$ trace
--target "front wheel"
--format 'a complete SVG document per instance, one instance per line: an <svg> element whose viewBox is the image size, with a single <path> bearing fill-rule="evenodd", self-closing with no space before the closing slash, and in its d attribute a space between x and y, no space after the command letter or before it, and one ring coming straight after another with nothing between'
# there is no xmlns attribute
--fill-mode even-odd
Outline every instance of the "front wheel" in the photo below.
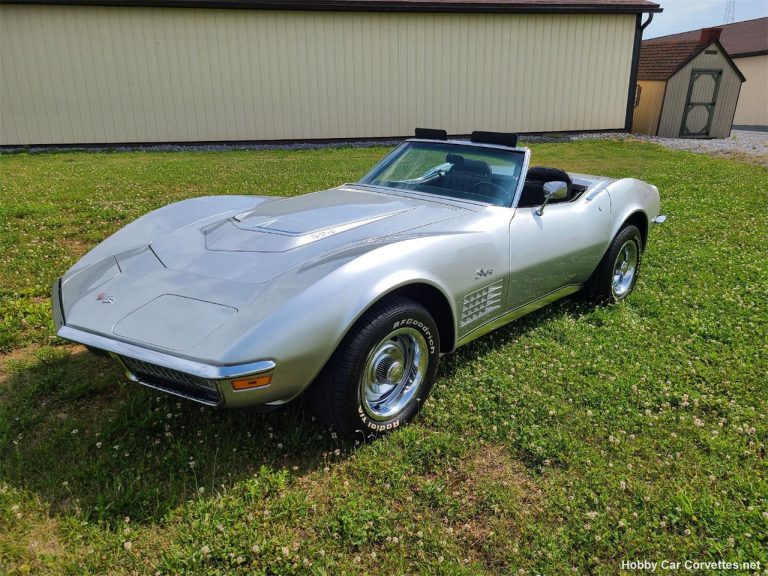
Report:
<svg viewBox="0 0 768 576"><path fill-rule="evenodd" d="M436 376L440 347L438 330L432 317L424 307L409 299L397 297L381 302L363 315L342 342L310 389L308 394L312 407L319 417L349 438L365 440L379 436L408 422L416 415L429 394Z"/></svg>
<svg viewBox="0 0 768 576"><path fill-rule="evenodd" d="M643 244L641 232L635 225L627 225L619 231L611 243L606 253L592 276L585 285L584 292L588 299L596 303L614 303L625 299L632 291L637 281L641 261Z"/></svg>

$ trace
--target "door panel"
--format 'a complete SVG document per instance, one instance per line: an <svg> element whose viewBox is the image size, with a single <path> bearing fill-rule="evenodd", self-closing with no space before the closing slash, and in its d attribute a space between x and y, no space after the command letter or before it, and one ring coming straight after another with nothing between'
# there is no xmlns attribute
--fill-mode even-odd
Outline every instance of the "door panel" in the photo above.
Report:
<svg viewBox="0 0 768 576"><path fill-rule="evenodd" d="M708 136L714 113L722 74L722 70L709 70L693 69L689 85L680 133L681 137L704 137Z"/></svg>
<svg viewBox="0 0 768 576"><path fill-rule="evenodd" d="M607 191L600 191L589 200L585 196L574 202L552 204L547 206L541 216L536 214L536 208L519 208L510 224L510 279L508 291L508 308L515 308L569 284L580 284L587 280L601 258L606 247L610 224L610 200Z"/></svg>

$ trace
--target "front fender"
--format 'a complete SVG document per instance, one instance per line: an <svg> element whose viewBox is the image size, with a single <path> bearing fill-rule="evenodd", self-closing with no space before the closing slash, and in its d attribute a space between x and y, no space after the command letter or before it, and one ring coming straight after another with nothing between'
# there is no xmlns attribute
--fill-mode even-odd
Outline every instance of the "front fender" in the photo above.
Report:
<svg viewBox="0 0 768 576"><path fill-rule="evenodd" d="M223 353L222 362L226 364L238 363L244 358L268 358L276 363L287 400L299 394L312 382L357 320L375 303L397 288L411 284L427 284L440 291L453 308L453 299L439 274L417 264L422 262L420 255L432 249L434 238L421 238L380 246L354 258L311 267L288 274L260 292L254 301L253 309L238 314L239 327L248 326L236 341L222 333L218 341L223 342L236 342ZM405 253L414 266L403 265ZM226 331L237 328L232 324ZM456 315L452 312L452 323Z"/></svg>
<svg viewBox="0 0 768 576"><path fill-rule="evenodd" d="M238 313L237 320L217 333L216 341L227 347L221 351L220 359L223 364L235 364L254 358L274 360L287 400L299 394L316 377L345 336L363 314L375 303L398 288L412 284L426 284L438 290L449 303L452 326L456 332L456 310L462 294L487 283L488 279L478 279L475 274L478 264L495 269L501 279L508 267L507 237L485 230L470 232L444 232L370 241L305 264L262 287L254 297L252 305Z"/></svg>
<svg viewBox="0 0 768 576"><path fill-rule="evenodd" d="M629 217L638 212L643 213L648 222L649 232L655 218L659 215L660 209L659 193L657 188L640 180L631 178L626 178L610 184L607 189L611 199L612 219L611 232L608 239L608 244L614 238Z"/></svg>

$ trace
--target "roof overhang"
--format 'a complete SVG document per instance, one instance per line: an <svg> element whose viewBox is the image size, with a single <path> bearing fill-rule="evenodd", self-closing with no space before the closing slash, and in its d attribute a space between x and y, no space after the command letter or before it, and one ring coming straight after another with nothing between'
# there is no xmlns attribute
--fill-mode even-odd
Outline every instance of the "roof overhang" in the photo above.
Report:
<svg viewBox="0 0 768 576"><path fill-rule="evenodd" d="M768 50L759 50L761 51L745 52L735 53L729 55L734 59L759 56L768 55Z"/></svg>
<svg viewBox="0 0 768 576"><path fill-rule="evenodd" d="M271 10L334 11L389 12L473 13L527 13L590 14L628 14L657 13L663 11L659 4L645 0L542 0L538 1L524 0L444 0L277 0L0 0L0 4L112 6L203 8Z"/></svg>

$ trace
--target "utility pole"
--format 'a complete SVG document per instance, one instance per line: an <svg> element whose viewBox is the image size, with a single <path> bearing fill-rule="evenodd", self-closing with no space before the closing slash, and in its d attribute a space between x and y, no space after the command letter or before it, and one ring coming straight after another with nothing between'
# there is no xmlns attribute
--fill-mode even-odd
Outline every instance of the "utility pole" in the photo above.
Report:
<svg viewBox="0 0 768 576"><path fill-rule="evenodd" d="M735 0L726 0L726 5L724 19L722 23L727 24L734 22L735 18Z"/></svg>

